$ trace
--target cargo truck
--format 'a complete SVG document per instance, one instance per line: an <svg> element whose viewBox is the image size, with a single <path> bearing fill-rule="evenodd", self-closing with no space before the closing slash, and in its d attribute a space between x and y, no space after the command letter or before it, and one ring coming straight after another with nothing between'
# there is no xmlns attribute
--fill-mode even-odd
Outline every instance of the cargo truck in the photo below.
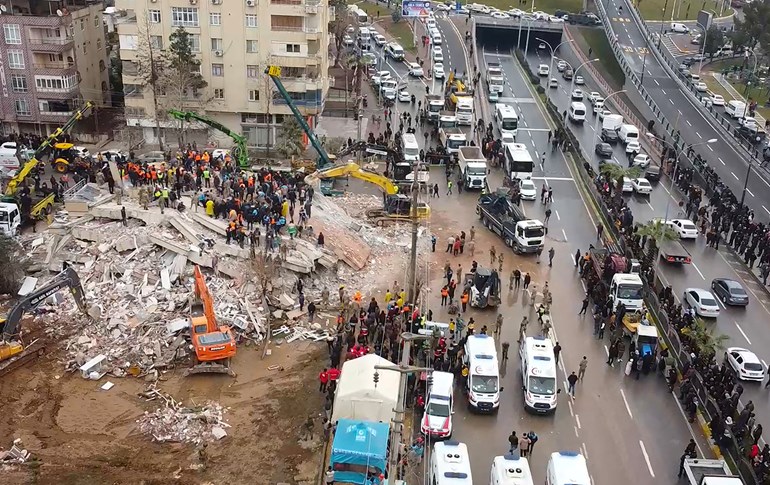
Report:
<svg viewBox="0 0 770 485"><path fill-rule="evenodd" d="M425 100L425 105L426 113L428 117L428 122L436 124L439 120L440 113L444 108L444 98L440 95L426 95Z"/></svg>
<svg viewBox="0 0 770 485"><path fill-rule="evenodd" d="M491 62L487 64L487 74L486 79L489 92L492 93L492 92L501 94L503 91L504 82L504 78L501 64L499 63Z"/></svg>
<svg viewBox="0 0 770 485"><path fill-rule="evenodd" d="M593 269L601 283L604 287L615 308L622 302L629 311L641 310L643 304L643 283L639 274L640 266L638 260L630 260L623 255L619 247L613 244L609 244L604 248L591 248L589 252Z"/></svg>
<svg viewBox="0 0 770 485"><path fill-rule="evenodd" d="M464 147L468 145L467 136L463 130L455 127L451 128L450 127L442 128L439 131L439 138L441 143L450 154L457 158L461 147Z"/></svg>
<svg viewBox="0 0 770 485"><path fill-rule="evenodd" d="M471 126L473 123L473 96L458 96L455 111L458 125L464 125Z"/></svg>
<svg viewBox="0 0 770 485"><path fill-rule="evenodd" d="M528 253L536 253L544 247L545 228L542 222L538 220L528 219L521 209L513 203L507 195L500 193L494 194L485 194L480 197L477 206L477 213L484 226L501 237L504 241L506 246L511 247L515 254Z"/></svg>
<svg viewBox="0 0 770 485"><path fill-rule="evenodd" d="M659 249L661 258L667 262L673 264L690 264L692 261L691 256L678 239L670 241L662 242Z"/></svg>
<svg viewBox="0 0 770 485"><path fill-rule="evenodd" d="M480 147L474 146L463 146L458 148L458 163L463 181L463 185L466 190L481 190L487 187L487 177L488 171L486 158L484 156Z"/></svg>

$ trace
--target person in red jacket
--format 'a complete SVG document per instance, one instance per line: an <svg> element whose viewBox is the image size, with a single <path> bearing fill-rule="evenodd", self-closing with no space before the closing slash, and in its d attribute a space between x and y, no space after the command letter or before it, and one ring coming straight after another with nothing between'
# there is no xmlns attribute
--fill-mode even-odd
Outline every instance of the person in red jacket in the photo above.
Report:
<svg viewBox="0 0 770 485"><path fill-rule="evenodd" d="M339 369L335 368L330 368L328 372L328 376L330 381L338 381L342 372Z"/></svg>
<svg viewBox="0 0 770 485"><path fill-rule="evenodd" d="M320 392L325 392L329 379L329 374L326 368L324 368L322 372L319 375L320 386L319 389Z"/></svg>

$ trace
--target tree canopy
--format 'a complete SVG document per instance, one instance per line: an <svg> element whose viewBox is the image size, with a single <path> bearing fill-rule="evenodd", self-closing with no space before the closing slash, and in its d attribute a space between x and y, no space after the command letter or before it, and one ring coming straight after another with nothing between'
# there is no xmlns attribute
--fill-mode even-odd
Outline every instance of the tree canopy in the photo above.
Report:
<svg viewBox="0 0 770 485"><path fill-rule="evenodd" d="M734 17L735 29L735 33L733 36L734 47L743 46L753 49L759 44L766 53L770 47L770 29L767 28L770 23L770 2L762 1L755 1L757 2L746 3L743 8L743 18Z"/></svg>

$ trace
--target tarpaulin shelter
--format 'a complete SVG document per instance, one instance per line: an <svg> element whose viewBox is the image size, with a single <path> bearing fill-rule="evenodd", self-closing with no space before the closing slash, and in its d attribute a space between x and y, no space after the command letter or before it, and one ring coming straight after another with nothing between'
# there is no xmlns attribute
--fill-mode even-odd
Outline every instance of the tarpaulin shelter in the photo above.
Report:
<svg viewBox="0 0 770 485"><path fill-rule="evenodd" d="M349 483L362 485L367 483L367 474L372 473L376 475L384 473L387 463L389 432L389 424L344 419L340 419L337 424L331 454L330 465L334 473L336 483Z"/></svg>

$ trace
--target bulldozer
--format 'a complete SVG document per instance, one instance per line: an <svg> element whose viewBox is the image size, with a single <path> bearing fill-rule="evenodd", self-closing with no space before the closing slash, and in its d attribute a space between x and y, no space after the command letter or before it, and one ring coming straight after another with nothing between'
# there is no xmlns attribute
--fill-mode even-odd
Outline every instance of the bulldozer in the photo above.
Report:
<svg viewBox="0 0 770 485"><path fill-rule="evenodd" d="M236 342L231 329L227 326L218 325L214 312L213 301L204 277L198 265L194 268L195 295L190 302L190 335L195 354L195 364L186 370L184 375L207 373L215 373L226 374L235 377L235 373L230 367L230 359L236 355Z"/></svg>
<svg viewBox="0 0 770 485"><path fill-rule="evenodd" d="M79 169L90 169L88 161L82 159L79 154L74 148L74 144L61 142L53 145L50 160L56 172L61 173L73 172Z"/></svg>
<svg viewBox="0 0 770 485"><path fill-rule="evenodd" d="M79 277L73 268L68 267L43 286L24 296L15 303L5 318L0 318L0 327L2 331L2 341L0 341L0 376L5 374L32 358L41 355L45 349L44 343L37 341L26 347L21 339L20 328L21 319L24 313L37 307L52 295L65 288L69 288L80 311L88 315L84 291Z"/></svg>

